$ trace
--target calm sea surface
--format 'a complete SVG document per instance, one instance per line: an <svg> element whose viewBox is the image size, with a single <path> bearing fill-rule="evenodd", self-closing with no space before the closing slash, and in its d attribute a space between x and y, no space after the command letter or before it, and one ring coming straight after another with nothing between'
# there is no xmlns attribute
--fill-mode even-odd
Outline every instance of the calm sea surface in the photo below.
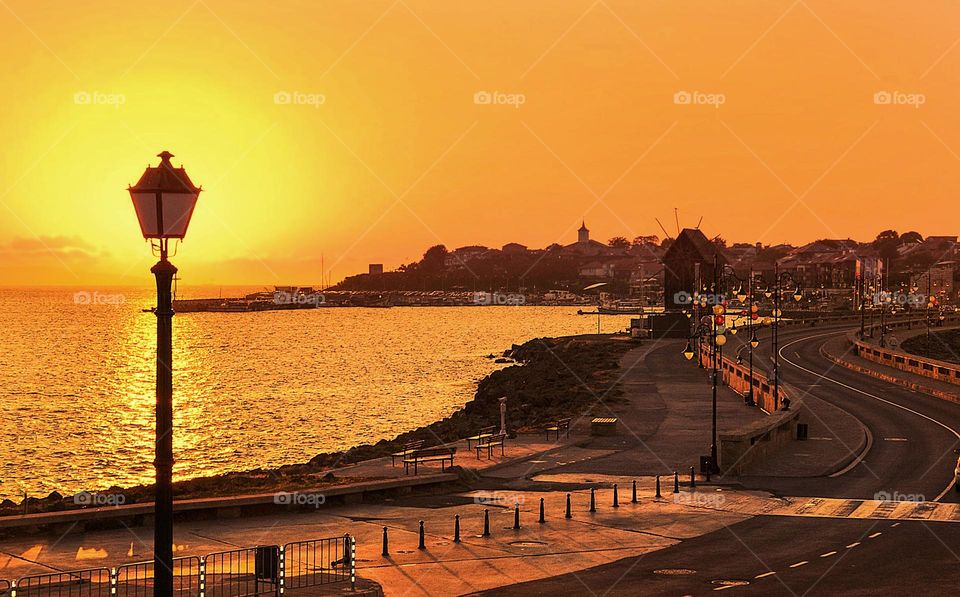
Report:
<svg viewBox="0 0 960 597"><path fill-rule="evenodd" d="M596 332L596 317L576 316L576 307L493 307L399 308L385 309L338 308L285 312L180 314L174 318L175 472L177 479L305 461L320 452L333 451L389 437L448 416L473 397L476 382L499 366L484 357L530 338ZM55 289L0 289L0 498L95 489L151 482L153 475L155 316L140 311L156 304L152 289L102 288L97 290ZM629 316L603 317L604 332L628 327ZM183 297L216 296L217 290L193 289ZM230 289L234 297L246 289Z"/></svg>

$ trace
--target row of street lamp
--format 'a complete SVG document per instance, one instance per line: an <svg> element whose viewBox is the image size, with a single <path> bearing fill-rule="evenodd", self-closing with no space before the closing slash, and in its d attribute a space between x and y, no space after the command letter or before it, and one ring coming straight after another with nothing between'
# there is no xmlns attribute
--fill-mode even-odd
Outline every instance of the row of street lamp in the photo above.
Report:
<svg viewBox="0 0 960 597"><path fill-rule="evenodd" d="M772 317L760 317L753 286L754 277L752 269L746 281L739 277L730 265L720 266L715 256L712 285L703 289L712 291L712 302L700 293L694 293L694 313L685 311L688 318L693 318L692 328L683 355L688 361L693 358L706 342L709 348L712 394L712 426L709 467L711 472L719 472L718 466L717 395L719 370L722 364L722 349L727 341L726 334L737 335L737 319L742 316L747 318L747 330L750 335L749 345L749 389L744 399L747 405L755 406L754 387L753 352L759 345L756 328L765 325L771 326L773 343L774 409L780 409L779 386L779 364L778 335L779 323L782 316L781 301L788 281L793 287L793 298L798 303L803 297L802 289L789 272L780 272L777 264L775 272L775 284L773 288L768 287L761 292L768 299L773 298ZM727 326L727 301L723 293L728 286L736 286L736 298L742 305L746 302L746 307L739 315L733 317L732 325ZM710 311L701 317L700 312L710 306ZM698 356L698 365L703 367L703 359Z"/></svg>

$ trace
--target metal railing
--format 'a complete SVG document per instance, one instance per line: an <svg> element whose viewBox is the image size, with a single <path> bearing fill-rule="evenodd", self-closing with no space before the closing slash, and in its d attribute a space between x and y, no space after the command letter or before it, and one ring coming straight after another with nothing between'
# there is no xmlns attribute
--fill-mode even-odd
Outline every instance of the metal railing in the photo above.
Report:
<svg viewBox="0 0 960 597"><path fill-rule="evenodd" d="M123 597L152 597L153 593L154 571L154 561L149 561L121 565L112 571L117 595ZM201 558L195 556L175 558L173 571L174 581L174 589L173 596L178 597L198 597L201 593Z"/></svg>
<svg viewBox="0 0 960 597"><path fill-rule="evenodd" d="M356 539L349 535L345 536L288 543L283 546L269 545L212 553L202 557L195 556L176 558L174 562L174 597L243 597L278 596L321 585L349 582L355 587L356 577ZM0 597L149 597L153 595L154 563L150 561L125 564L113 569L99 568L25 576L13 583L0 579Z"/></svg>
<svg viewBox="0 0 960 597"><path fill-rule="evenodd" d="M218 597L254 597L280 594L280 548L274 544L249 548L214 553L206 556L203 561L204 571L205 596Z"/></svg>
<svg viewBox="0 0 960 597"><path fill-rule="evenodd" d="M283 591L295 593L297 589L352 580L355 573L353 538L348 535L341 538L331 538L289 543L283 546L281 565L283 569Z"/></svg>
<svg viewBox="0 0 960 597"><path fill-rule="evenodd" d="M110 569L104 568L94 568L82 570L33 575L21 578L11 585L11 597L110 597L112 590L113 576Z"/></svg>

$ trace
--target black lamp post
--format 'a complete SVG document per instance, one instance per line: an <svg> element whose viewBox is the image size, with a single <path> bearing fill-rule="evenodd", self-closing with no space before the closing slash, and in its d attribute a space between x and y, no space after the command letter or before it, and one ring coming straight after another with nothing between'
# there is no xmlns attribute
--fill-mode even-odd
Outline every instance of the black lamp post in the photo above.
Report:
<svg viewBox="0 0 960 597"><path fill-rule="evenodd" d="M151 269L156 279L158 302L155 312L157 318L156 407L155 467L156 473L154 527L154 597L168 597L173 594L173 491L172 487L173 465L172 334L172 282L177 269L168 259L168 246L170 239L178 240L184 238L201 189L193 185L183 168L174 168L169 159L174 155L165 151L157 155L162 159L157 168L148 166L137 184L128 188L144 238L150 240L152 247L158 250L160 259Z"/></svg>
<svg viewBox="0 0 960 597"><path fill-rule="evenodd" d="M749 346L749 388L748 393L745 397L745 404L754 406L753 369L753 351L759 344L753 325L754 312L753 307L753 293L752 284L753 272L751 268L749 278L746 282L739 277L731 265L725 264L720 270L720 292L727 286L726 282L732 279L737 285L736 296L740 304L749 299L748 315L747 316L748 326L747 331L750 335ZM733 335L737 334L736 319L729 331Z"/></svg>
<svg viewBox="0 0 960 597"><path fill-rule="evenodd" d="M797 303L802 299L802 290L800 284L794 280L793 276L788 272L779 272L779 261L775 265L775 278L776 286L774 296L772 343L772 347L774 358L773 376L774 378L774 410L778 410L780 405L779 392L779 344L778 340L779 322L782 316L781 306L782 302L783 283L788 280L795 285L793 297Z"/></svg>

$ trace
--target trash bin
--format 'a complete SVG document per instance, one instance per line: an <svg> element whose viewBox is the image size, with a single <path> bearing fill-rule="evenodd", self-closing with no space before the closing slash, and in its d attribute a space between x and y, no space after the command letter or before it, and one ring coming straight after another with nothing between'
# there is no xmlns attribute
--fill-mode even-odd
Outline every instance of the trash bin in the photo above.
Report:
<svg viewBox="0 0 960 597"><path fill-rule="evenodd" d="M279 546L257 546L255 553L255 575L256 579L276 582L279 577Z"/></svg>
<svg viewBox="0 0 960 597"><path fill-rule="evenodd" d="M808 423L797 423L796 430L796 435L798 440L808 440Z"/></svg>
<svg viewBox="0 0 960 597"><path fill-rule="evenodd" d="M708 456L700 456L700 473L704 475L709 473L713 473L714 469L712 466L712 460L711 456L707 455Z"/></svg>

